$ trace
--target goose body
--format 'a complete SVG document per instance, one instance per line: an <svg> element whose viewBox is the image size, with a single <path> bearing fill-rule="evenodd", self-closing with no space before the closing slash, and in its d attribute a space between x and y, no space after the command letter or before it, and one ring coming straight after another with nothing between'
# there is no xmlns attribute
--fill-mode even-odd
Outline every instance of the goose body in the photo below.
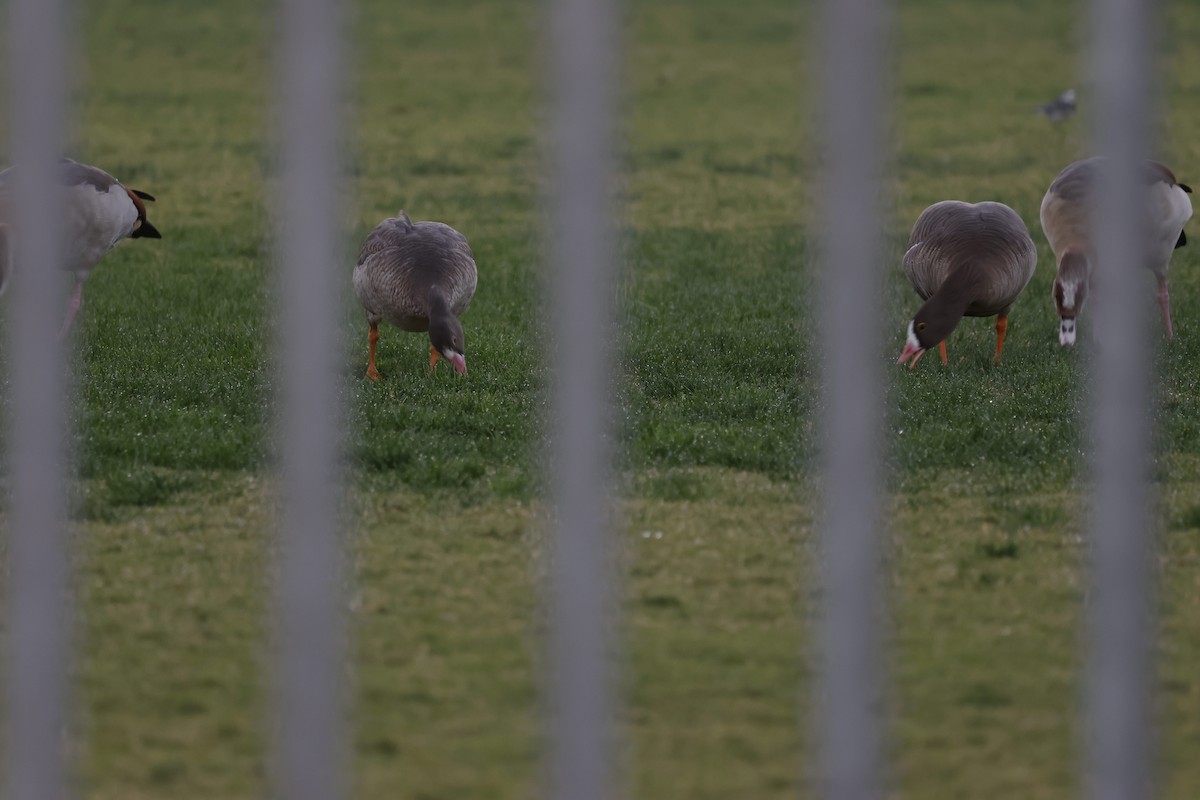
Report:
<svg viewBox="0 0 1200 800"><path fill-rule="evenodd" d="M361 247L353 274L354 291L366 313L369 325L369 352L368 377L379 380L375 364L375 353L379 322L385 321L405 331L416 332L429 331L432 369L440 356L446 358L459 373L466 373L465 339L458 317L468 309L476 288L478 271L466 237L448 225L438 222L413 222L402 209L398 217L386 219L373 229Z"/></svg>
<svg viewBox="0 0 1200 800"><path fill-rule="evenodd" d="M62 211L63 244L64 248L62 267L75 275L76 283L68 303L67 311L60 333L60 338L68 332L75 317L82 305L82 289L84 281L101 260L125 238L161 238L160 232L147 220L145 202L155 200L151 195L125 186L104 170L64 158L59 164L59 180L65 189ZM15 201L10 195L13 167L0 172L0 194L5 206ZM6 248L4 266L0 270L0 292L2 292L9 273Z"/></svg>
<svg viewBox="0 0 1200 800"><path fill-rule="evenodd" d="M913 366L926 349L941 343L943 364L946 360L944 341L965 316L998 316L995 361L999 362L1007 327L1007 317L1012 304L1033 276L1037 261L1036 249L1025 224L1010 207L996 202L967 203L959 201L941 201L924 210L914 225L903 262L904 272L924 303L909 324L905 347L899 362L904 363L911 357Z"/></svg>
<svg viewBox="0 0 1200 800"><path fill-rule="evenodd" d="M1076 336L1076 320L1083 307L1088 292L1092 262L1095 252L1091 234L1091 216L1097 183L1103 158L1092 158L1072 163L1055 178L1044 197L1040 211L1041 224L1056 258L1057 271L1053 294L1060 321L1059 340L1063 346L1074 345ZM1143 265L1155 275L1158 286L1158 296L1167 338L1173 338L1167 277L1171 256L1174 249L1186 243L1183 227L1193 213L1189 186L1177 182L1172 171L1159 162L1145 161L1143 172L1148 237L1145 247Z"/></svg>

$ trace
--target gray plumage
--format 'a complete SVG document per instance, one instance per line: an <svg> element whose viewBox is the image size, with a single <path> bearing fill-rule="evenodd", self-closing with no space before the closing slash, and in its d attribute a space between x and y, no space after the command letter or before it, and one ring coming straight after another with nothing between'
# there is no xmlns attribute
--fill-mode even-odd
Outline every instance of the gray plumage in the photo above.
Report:
<svg viewBox="0 0 1200 800"><path fill-rule="evenodd" d="M458 318L468 307L476 290L477 272L473 255L465 237L449 226L438 222L413 222L402 209L398 217L384 220L369 234L360 251L353 275L355 294L366 312L369 324L369 355L367 376L375 381L381 379L374 362L379 322L385 321L406 331L428 331L431 344L431 370L443 356L461 375L466 373L465 336Z"/></svg>
<svg viewBox="0 0 1200 800"><path fill-rule="evenodd" d="M992 202L973 204L957 201L942 201L927 208L914 225L903 263L905 274L923 300L927 300L937 292L952 272L967 271L975 274L965 316L992 316L1006 311L1032 278L1036 267L1037 253L1026 225L1012 209L1003 204Z"/></svg>
<svg viewBox="0 0 1200 800"><path fill-rule="evenodd" d="M472 252L464 235L444 223L426 221L413 223L405 211L400 211L400 217L385 219L368 236L360 250L353 276L354 291L373 325L383 320L406 331L421 332L429 329L429 292L435 286L442 290L452 314L457 317L467 310L476 289L477 271Z"/></svg>
<svg viewBox="0 0 1200 800"><path fill-rule="evenodd" d="M1032 277L1036 267L1036 250L1025 224L1013 210L1000 203L988 202L973 204L957 201L943 201L926 208L915 223L903 262L904 271L916 291L925 301L909 323L904 349L898 362L914 366L926 350L938 344L943 364L948 362L945 341L965 316L997 316L996 328L997 338L994 361L1000 363L1010 307Z"/></svg>
<svg viewBox="0 0 1200 800"><path fill-rule="evenodd" d="M70 186L89 185L101 192L107 192L112 186L118 182L112 175L94 166L82 164L69 158L62 158L58 165L59 182L63 186ZM13 166L0 171L0 187L6 187L13 173Z"/></svg>

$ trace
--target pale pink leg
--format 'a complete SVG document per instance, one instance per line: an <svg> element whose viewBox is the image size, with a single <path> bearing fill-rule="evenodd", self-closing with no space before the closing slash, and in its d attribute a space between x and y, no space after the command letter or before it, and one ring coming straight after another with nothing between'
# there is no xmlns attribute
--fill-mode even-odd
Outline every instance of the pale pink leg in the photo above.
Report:
<svg viewBox="0 0 1200 800"><path fill-rule="evenodd" d="M74 319L82 306L82 281L77 281L68 301L67 312L58 336L59 341L65 338L70 329Z"/></svg>
<svg viewBox="0 0 1200 800"><path fill-rule="evenodd" d="M1164 320L1167 339L1173 339L1173 329L1170 314L1170 301L1168 287L1166 277L1158 277L1158 299Z"/></svg>

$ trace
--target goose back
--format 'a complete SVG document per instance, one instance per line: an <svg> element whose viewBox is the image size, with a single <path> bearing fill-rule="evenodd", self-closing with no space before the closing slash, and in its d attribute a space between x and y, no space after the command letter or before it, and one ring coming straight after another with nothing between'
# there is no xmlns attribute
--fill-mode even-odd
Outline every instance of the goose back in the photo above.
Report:
<svg viewBox="0 0 1200 800"><path fill-rule="evenodd" d="M922 299L927 300L938 291L952 273L969 272L971 296L965 312L966 316L992 316L1007 309L1029 282L1036 268L1037 254L1028 230L1021 218L1008 206L996 202L967 203L959 201L942 201L927 208L914 224L903 263L905 274Z"/></svg>
<svg viewBox="0 0 1200 800"><path fill-rule="evenodd" d="M104 170L69 159L62 159L58 166L58 178L66 193L63 199L63 259L63 268L84 276L124 238L144 236L159 238L159 234L146 219L146 210L141 198L154 199L144 193L129 189ZM13 167L0 172L0 194L7 195Z"/></svg>
<svg viewBox="0 0 1200 800"><path fill-rule="evenodd" d="M468 308L476 288L477 272L472 252L464 236L447 224L426 221L414 223L402 210L400 216L383 220L368 236L359 253L353 279L356 295L373 323L382 319L407 331L426 331L429 325L429 293L435 287L440 289L452 314L457 318Z"/></svg>
<svg viewBox="0 0 1200 800"><path fill-rule="evenodd" d="M1041 223L1052 250L1060 262L1067 251L1075 251L1090 257L1093 252L1091 241L1091 214L1104 158L1094 157L1069 164L1052 182L1043 200L1040 211ZM1159 275L1165 275L1173 249L1180 243L1183 226L1192 214L1190 187L1177 181L1171 170L1160 162L1147 160L1142 163L1140 174L1147 193L1145 206L1147 238L1144 265Z"/></svg>

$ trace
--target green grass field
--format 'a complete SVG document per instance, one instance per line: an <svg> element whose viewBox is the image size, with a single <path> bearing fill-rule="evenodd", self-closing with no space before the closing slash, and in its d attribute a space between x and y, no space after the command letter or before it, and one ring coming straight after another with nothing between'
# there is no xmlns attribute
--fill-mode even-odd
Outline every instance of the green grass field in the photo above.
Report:
<svg viewBox="0 0 1200 800"><path fill-rule="evenodd" d="M366 798L525 798L540 791L540 588L548 550L541 492L543 321L539 315L541 90L539 4L462 0L397 4L365 0L353 17L344 259L345 391L351 424L350 618L354 796ZM624 271L620 286L621 557L625 619L622 727L629 794L646 798L784 798L810 792L809 673L815 498L810 472L820 349L834 335L812 322L806 219L814 194L807 21L794 3L653 0L628 6L622 198ZM257 797L266 794L270 530L270 391L276 330L268 293L276 168L272 148L270 3L116 1L82 6L74 154L159 197L150 214L164 240L124 243L88 280L77 339L77 409L78 779L93 799ZM1041 197L1057 171L1088 150L1081 118L1055 129L1031 110L1073 84L1089 102L1075 5L919 0L899 8L892 136L881 372L888 381L891 794L920 798L1062 798L1078 791L1080 638L1084 581L1081 353L1059 349L1050 291L1054 263L1036 219ZM1200 795L1200 342L1200 250L1177 250L1171 280L1177 339L1160 347L1155 474L1161 521L1157 580L1162 612L1157 693L1162 796L1182 800ZM898 268L908 228L925 205L944 198L1005 201L1026 219L1040 250L1039 272L1013 311L1003 366L993 367L991 322L967 319L950 340L950 369L928 357L914 372L892 366L917 299ZM465 319L472 371L466 380L425 372L427 341L386 328L380 341L381 385L365 381L366 326L348 286L355 248L372 225L401 208L466 232L480 265L480 289ZM1178 4L1165 27L1162 156L1185 182L1200 183L1200 8Z"/></svg>

